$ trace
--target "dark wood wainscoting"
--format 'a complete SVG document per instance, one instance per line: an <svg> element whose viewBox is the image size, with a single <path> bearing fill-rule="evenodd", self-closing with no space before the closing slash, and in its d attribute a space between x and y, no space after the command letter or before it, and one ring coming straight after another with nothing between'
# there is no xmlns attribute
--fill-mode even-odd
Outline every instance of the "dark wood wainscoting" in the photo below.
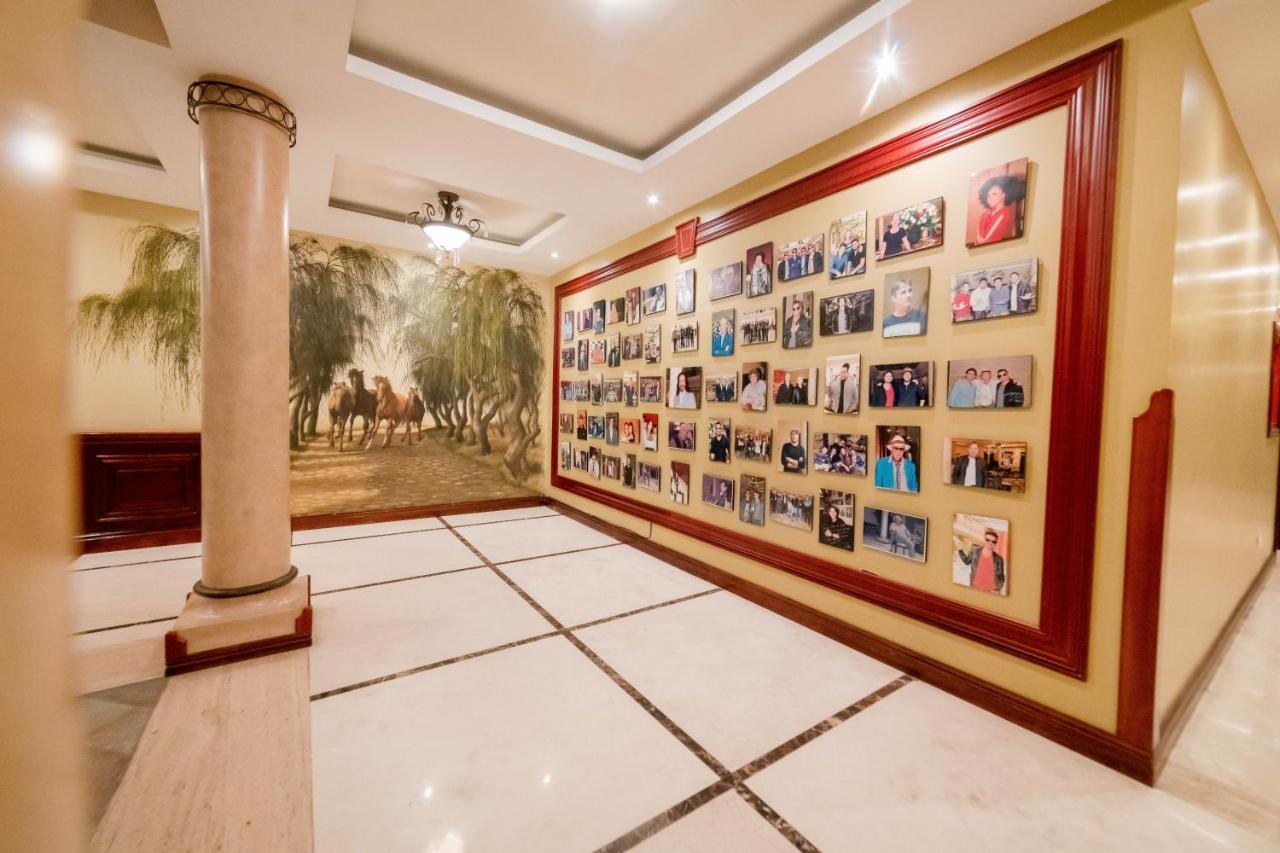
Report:
<svg viewBox="0 0 1280 853"><path fill-rule="evenodd" d="M82 502L80 546L84 553L195 542L200 540L200 433L92 433L80 435ZM294 517L291 526L295 530L527 507L546 503L548 499L536 495L520 498L462 501L447 504L390 508Z"/></svg>

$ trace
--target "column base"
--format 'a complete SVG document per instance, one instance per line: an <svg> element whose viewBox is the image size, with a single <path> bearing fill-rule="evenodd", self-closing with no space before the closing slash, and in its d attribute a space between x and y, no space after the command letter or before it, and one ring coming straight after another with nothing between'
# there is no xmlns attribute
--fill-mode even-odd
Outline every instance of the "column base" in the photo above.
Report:
<svg viewBox="0 0 1280 853"><path fill-rule="evenodd" d="M169 676L275 653L310 646L312 634L312 617L309 576L300 576L281 586L253 595L230 598L210 598L194 592L190 593L173 629L165 635L165 675Z"/></svg>

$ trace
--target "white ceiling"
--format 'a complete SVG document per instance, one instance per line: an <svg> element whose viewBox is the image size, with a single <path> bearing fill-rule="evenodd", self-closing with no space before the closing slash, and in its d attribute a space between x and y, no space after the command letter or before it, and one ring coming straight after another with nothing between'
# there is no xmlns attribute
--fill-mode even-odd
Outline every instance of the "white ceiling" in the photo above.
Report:
<svg viewBox="0 0 1280 853"><path fill-rule="evenodd" d="M1101 4L1104 0L1066 0L1030 4L1017 0L880 0L872 4L823 0L783 6L750 0L547 0L487 0L481 3L393 0L361 0L155 0L169 47L91 22L83 23L81 79L86 106L81 141L106 147L94 134L129 140L164 168L84 152L77 158L76 183L83 189L191 209L198 207L197 134L184 109L188 83L215 72L253 81L282 98L298 117L298 142L291 155L290 224L295 229L417 251L426 249L421 231L405 223L330 205L335 189L359 194L359 207L392 212L423 189L447 188L527 225L502 235L519 242L475 239L462 250L464 259L548 275L669 217L859 122ZM896 44L901 72L867 100L875 78L871 63L887 44ZM371 43L380 39L388 51L374 59L352 55L353 27ZM769 15L771 6L795 17L784 26ZM514 51L509 45L523 37L537 49ZM147 0L127 0L144 13ZM803 49L797 39L817 38Z"/></svg>
<svg viewBox="0 0 1280 853"><path fill-rule="evenodd" d="M1276 61L1280 43L1280 0L1210 0L1192 11L1193 19L1238 131L1275 221L1280 222L1280 64Z"/></svg>

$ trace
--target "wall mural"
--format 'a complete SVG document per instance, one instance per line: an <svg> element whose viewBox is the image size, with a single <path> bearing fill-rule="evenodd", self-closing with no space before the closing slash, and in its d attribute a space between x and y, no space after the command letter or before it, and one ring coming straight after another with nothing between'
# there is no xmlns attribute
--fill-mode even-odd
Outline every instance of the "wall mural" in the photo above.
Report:
<svg viewBox="0 0 1280 853"><path fill-rule="evenodd" d="M512 269L442 267L425 257L413 257L404 267L376 248L341 244L328 249L314 238L293 236L290 242L290 392L291 502L294 516L528 496L528 482L541 468L539 444L545 310L538 291ZM78 303L77 332L81 348L98 356L141 354L153 367L160 394L185 406L194 403L199 393L199 239L197 233L146 223L125 234L125 251L131 259L129 278L117 294L89 294Z"/></svg>

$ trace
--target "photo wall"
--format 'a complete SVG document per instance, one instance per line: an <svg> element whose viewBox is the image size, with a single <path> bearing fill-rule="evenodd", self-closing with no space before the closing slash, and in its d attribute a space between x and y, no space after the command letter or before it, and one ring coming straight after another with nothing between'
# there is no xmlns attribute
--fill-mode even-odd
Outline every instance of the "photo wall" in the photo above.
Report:
<svg viewBox="0 0 1280 853"><path fill-rule="evenodd" d="M742 539L790 549L1034 626L1040 618L1046 502L1068 111L1059 108L704 244L692 258L663 260L561 298L557 317L556 471L569 479L717 526Z"/></svg>

